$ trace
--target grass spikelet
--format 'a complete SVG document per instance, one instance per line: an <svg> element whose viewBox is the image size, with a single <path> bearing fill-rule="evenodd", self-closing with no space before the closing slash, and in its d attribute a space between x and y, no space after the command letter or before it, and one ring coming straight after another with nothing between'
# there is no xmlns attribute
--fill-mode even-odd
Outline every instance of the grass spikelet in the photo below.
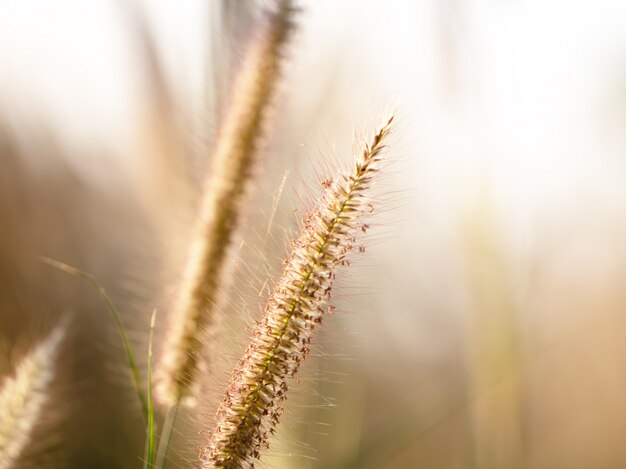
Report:
<svg viewBox="0 0 626 469"><path fill-rule="evenodd" d="M49 387L54 377L53 370L59 347L65 335L65 326L61 324L40 344L20 362L14 376L6 379L0 392L0 469L5 469L13 466L19 459L24 449L31 441L33 433L42 416L42 412L49 398Z"/></svg>
<svg viewBox="0 0 626 469"><path fill-rule="evenodd" d="M279 75L282 52L292 29L292 18L295 10L290 0L281 0L277 5L277 9L270 14L262 34L254 41L245 57L233 88L232 99L219 134L212 167L207 180L193 243L184 276L171 319L171 326L158 379L158 397L166 403L175 404L179 402L192 403L190 388L198 369L202 344L202 333L216 323L216 313L228 249L239 220L247 185L251 177L256 158L258 142L262 134L263 121Z"/></svg>
<svg viewBox="0 0 626 469"><path fill-rule="evenodd" d="M378 168L385 138L390 130L392 117L376 135L357 160L352 173L340 175L331 182L325 183L325 192L320 206L305 219L302 234L293 244L294 248L272 296L266 305L264 318L257 325L245 354L233 372L231 381L217 415L218 423L208 445L202 453L203 467L233 468L253 467L279 420L288 386L287 379L295 374L301 362L306 358L316 325L322 322L325 304L329 297L337 266L345 263L347 254L353 247L361 213L368 210L366 193Z"/></svg>

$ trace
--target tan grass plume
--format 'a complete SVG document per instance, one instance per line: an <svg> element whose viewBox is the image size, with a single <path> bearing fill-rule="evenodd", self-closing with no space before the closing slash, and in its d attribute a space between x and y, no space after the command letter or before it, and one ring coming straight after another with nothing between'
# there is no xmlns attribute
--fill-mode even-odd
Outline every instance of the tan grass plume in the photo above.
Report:
<svg viewBox="0 0 626 469"><path fill-rule="evenodd" d="M55 328L48 338L31 351L18 365L15 376L6 379L0 391L0 469L7 469L13 466L19 459L25 447L31 442L36 425L40 422L44 408L50 396L50 385L54 378L54 368L59 347L65 335L66 327L62 324Z"/></svg>
<svg viewBox="0 0 626 469"><path fill-rule="evenodd" d="M261 35L253 41L245 57L233 87L232 98L219 133L212 166L208 175L198 221L182 284L171 317L171 326L158 376L158 397L171 405L180 402L193 403L191 388L200 364L200 355L203 343L203 333L217 322L216 316L228 249L239 220L247 185L250 181L257 154L257 147L262 134L263 121L279 76L282 54L293 26L292 19L295 11L291 0L280 0L275 11L270 14Z"/></svg>
<svg viewBox="0 0 626 469"><path fill-rule="evenodd" d="M279 420L288 386L287 379L295 374L302 360L306 358L316 325L322 322L324 306L329 297L337 265L345 263L346 256L353 246L361 215L368 207L366 194L378 169L384 140L390 129L392 117L381 129L359 157L351 174L343 174L328 182L320 206L305 219L301 235L294 243L292 252L272 296L267 303L263 320L257 324L246 352L234 371L223 401L217 413L218 423L202 455L203 467L232 468L253 467Z"/></svg>

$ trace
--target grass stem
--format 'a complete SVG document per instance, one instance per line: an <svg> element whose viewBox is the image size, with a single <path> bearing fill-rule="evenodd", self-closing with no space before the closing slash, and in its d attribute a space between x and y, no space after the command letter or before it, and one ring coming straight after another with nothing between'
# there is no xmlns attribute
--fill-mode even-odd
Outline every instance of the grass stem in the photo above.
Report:
<svg viewBox="0 0 626 469"><path fill-rule="evenodd" d="M163 426L161 436L159 440L159 444L156 461L155 469L165 469L171 436L174 427L180 404L177 403L168 409Z"/></svg>

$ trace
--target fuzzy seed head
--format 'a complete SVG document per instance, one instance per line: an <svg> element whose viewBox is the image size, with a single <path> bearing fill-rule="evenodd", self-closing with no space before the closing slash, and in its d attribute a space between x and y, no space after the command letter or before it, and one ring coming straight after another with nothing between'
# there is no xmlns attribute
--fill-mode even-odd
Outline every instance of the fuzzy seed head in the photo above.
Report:
<svg viewBox="0 0 626 469"><path fill-rule="evenodd" d="M203 468L252 468L272 435L283 411L282 405L288 390L288 378L293 377L309 352L309 348L316 326L321 323L325 311L324 306L330 295L337 265L346 264L346 256L353 248L361 214L368 211L366 194L378 169L384 139L390 131L391 118L357 159L352 173L341 175L328 182L320 206L305 219L301 235L294 243L294 248L272 296L266 305L264 318L257 325L244 356L235 369L224 399L217 413L218 423L207 447L202 454Z"/></svg>
<svg viewBox="0 0 626 469"><path fill-rule="evenodd" d="M264 121L279 74L283 50L293 26L294 9L291 0L280 0L277 10L270 14L262 33L250 47L234 85L232 99L219 134L212 167L207 180L199 217L183 281L175 304L163 359L158 377L158 397L171 406L180 401L193 405L192 388L200 366L205 332L216 326L227 254L242 211L246 189L251 179Z"/></svg>
<svg viewBox="0 0 626 469"><path fill-rule="evenodd" d="M34 430L42 416L42 412L48 400L50 385L54 377L54 365L59 347L65 335L65 329L64 325L59 325L44 342L40 344L20 362L14 376L6 379L0 391L0 469L6 469L10 467L18 460L24 449L32 439Z"/></svg>

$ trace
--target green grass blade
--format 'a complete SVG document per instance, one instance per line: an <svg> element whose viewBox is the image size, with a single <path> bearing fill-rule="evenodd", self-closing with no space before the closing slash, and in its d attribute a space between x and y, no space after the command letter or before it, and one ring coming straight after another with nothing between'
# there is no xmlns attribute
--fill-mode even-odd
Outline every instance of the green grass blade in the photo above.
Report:
<svg viewBox="0 0 626 469"><path fill-rule="evenodd" d="M122 341L131 372L138 398L140 402L144 418L148 423L150 410L142 382L141 375L138 365L119 312L101 284L97 281L95 277L76 268L69 265L46 257L41 257L42 262L70 274L87 279L96 287L101 298L104 302L112 316L115 322Z"/></svg>
<svg viewBox="0 0 626 469"><path fill-rule="evenodd" d="M154 408L152 382L153 343L156 314L156 308L152 315L150 325L150 332L148 346L148 362L147 369L148 379L147 383L148 397L148 421L146 431L146 452L144 460L144 469L152 469L154 466L154 437L155 433L154 418Z"/></svg>

